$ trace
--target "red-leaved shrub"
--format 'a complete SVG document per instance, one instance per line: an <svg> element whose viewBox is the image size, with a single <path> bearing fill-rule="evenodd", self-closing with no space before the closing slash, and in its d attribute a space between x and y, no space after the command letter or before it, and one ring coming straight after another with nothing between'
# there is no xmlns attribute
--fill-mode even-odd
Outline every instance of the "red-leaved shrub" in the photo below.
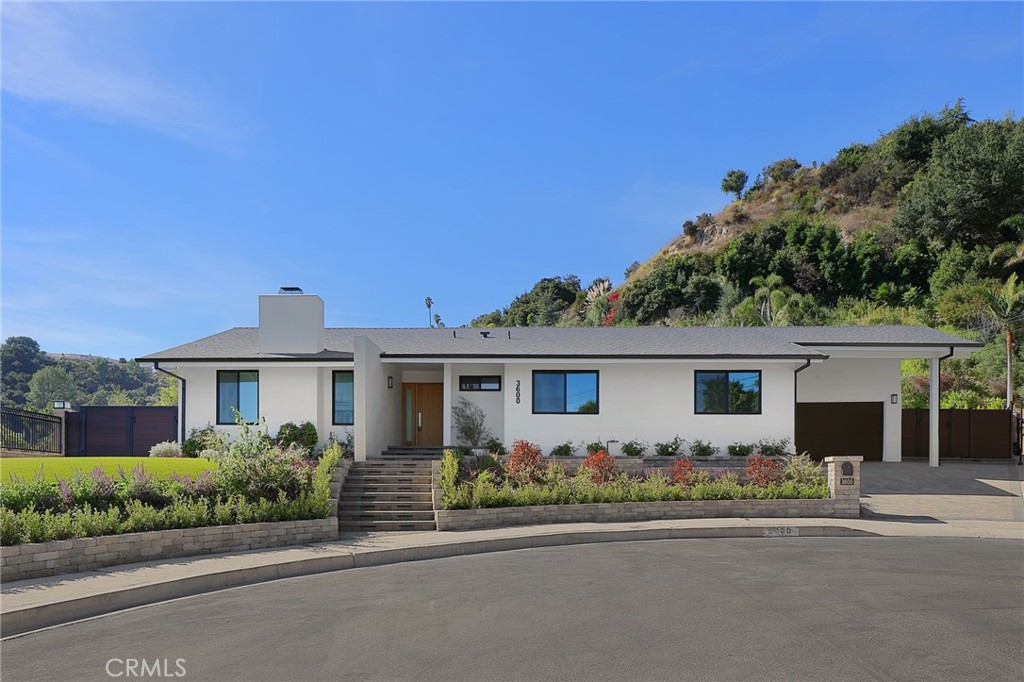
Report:
<svg viewBox="0 0 1024 682"><path fill-rule="evenodd" d="M777 460L757 455L751 455L747 457L747 464L745 472L748 481L758 486L767 486L780 481L782 476L782 464Z"/></svg>
<svg viewBox="0 0 1024 682"><path fill-rule="evenodd" d="M606 451L601 450L591 454L583 460L580 468L585 470L590 475L592 480L599 485L607 483L614 479L617 469L614 458Z"/></svg>
<svg viewBox="0 0 1024 682"><path fill-rule="evenodd" d="M539 446L524 440L518 440L513 443L508 460L504 464L505 470L509 477L520 482L526 482L535 479L542 468L546 463Z"/></svg>
<svg viewBox="0 0 1024 682"><path fill-rule="evenodd" d="M678 485L687 486L691 484L693 480L693 465L689 458L685 457L674 460L669 468L668 473L670 479Z"/></svg>

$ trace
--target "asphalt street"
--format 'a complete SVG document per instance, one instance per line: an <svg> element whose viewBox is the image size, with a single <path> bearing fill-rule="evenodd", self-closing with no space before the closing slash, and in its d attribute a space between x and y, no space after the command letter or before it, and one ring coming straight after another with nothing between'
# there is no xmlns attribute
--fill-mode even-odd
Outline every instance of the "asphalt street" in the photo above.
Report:
<svg viewBox="0 0 1024 682"><path fill-rule="evenodd" d="M0 673L5 681L148 679L213 680L745 680L1022 680L1024 668L1024 542L1008 540L910 538L682 539L678 540L567 546L443 559L345 571L260 584L132 610L6 640L0 644Z"/></svg>

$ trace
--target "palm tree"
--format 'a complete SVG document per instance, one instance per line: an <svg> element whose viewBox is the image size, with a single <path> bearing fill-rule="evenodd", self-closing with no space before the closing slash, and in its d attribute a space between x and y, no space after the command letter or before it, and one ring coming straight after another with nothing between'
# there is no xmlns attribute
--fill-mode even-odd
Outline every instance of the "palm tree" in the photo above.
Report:
<svg viewBox="0 0 1024 682"><path fill-rule="evenodd" d="M428 311L428 327L433 326L431 320L431 310L433 303L432 298L428 296L425 299L425 305Z"/></svg>
<svg viewBox="0 0 1024 682"><path fill-rule="evenodd" d="M766 276L758 276L751 279L749 284L755 288L753 296L755 305L759 306L761 317L765 324L771 326L775 320L776 314L785 304L785 296L792 291L785 286L783 278L779 275L774 273Z"/></svg>
<svg viewBox="0 0 1024 682"><path fill-rule="evenodd" d="M1013 400L1012 355L1015 342L1014 329L1020 324L1024 310L1024 289L1018 287L1017 273L1012 273L999 292L991 291L986 292L987 313L998 325L1005 336L1006 348L1006 409L1012 409Z"/></svg>

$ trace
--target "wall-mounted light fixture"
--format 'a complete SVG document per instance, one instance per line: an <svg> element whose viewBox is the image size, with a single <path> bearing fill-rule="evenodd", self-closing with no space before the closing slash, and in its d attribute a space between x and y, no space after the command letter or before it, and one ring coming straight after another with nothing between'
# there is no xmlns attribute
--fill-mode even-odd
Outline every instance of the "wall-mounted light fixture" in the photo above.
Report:
<svg viewBox="0 0 1024 682"><path fill-rule="evenodd" d="M898 404L899 400L899 395L894 393L895 394L891 394L890 399L891 403L894 404Z"/></svg>
<svg viewBox="0 0 1024 682"><path fill-rule="evenodd" d="M69 405L67 401L53 401L53 409L69 409Z"/></svg>
<svg viewBox="0 0 1024 682"><path fill-rule="evenodd" d="M387 381L387 385L389 389L393 389L394 385L394 383L393 376L388 376Z"/></svg>

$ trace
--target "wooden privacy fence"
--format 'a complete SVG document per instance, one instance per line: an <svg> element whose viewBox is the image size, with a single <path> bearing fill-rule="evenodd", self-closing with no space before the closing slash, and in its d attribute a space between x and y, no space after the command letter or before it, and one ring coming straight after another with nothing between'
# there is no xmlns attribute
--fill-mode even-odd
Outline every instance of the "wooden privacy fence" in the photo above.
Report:
<svg viewBox="0 0 1024 682"><path fill-rule="evenodd" d="M1011 410L999 410L941 409L939 416L939 457L945 458L1003 459L1015 456L1020 446L1020 418ZM929 411L925 409L902 409L902 457L927 457L929 453Z"/></svg>
<svg viewBox="0 0 1024 682"><path fill-rule="evenodd" d="M38 452L44 454L60 454L62 450L62 419L58 416L6 407L1 407L0 412L0 449L27 452Z"/></svg>
<svg viewBox="0 0 1024 682"><path fill-rule="evenodd" d="M148 456L151 446L161 441L177 441L177 408L157 406L149 407L82 407L78 412L69 412L66 416L66 456Z"/></svg>

